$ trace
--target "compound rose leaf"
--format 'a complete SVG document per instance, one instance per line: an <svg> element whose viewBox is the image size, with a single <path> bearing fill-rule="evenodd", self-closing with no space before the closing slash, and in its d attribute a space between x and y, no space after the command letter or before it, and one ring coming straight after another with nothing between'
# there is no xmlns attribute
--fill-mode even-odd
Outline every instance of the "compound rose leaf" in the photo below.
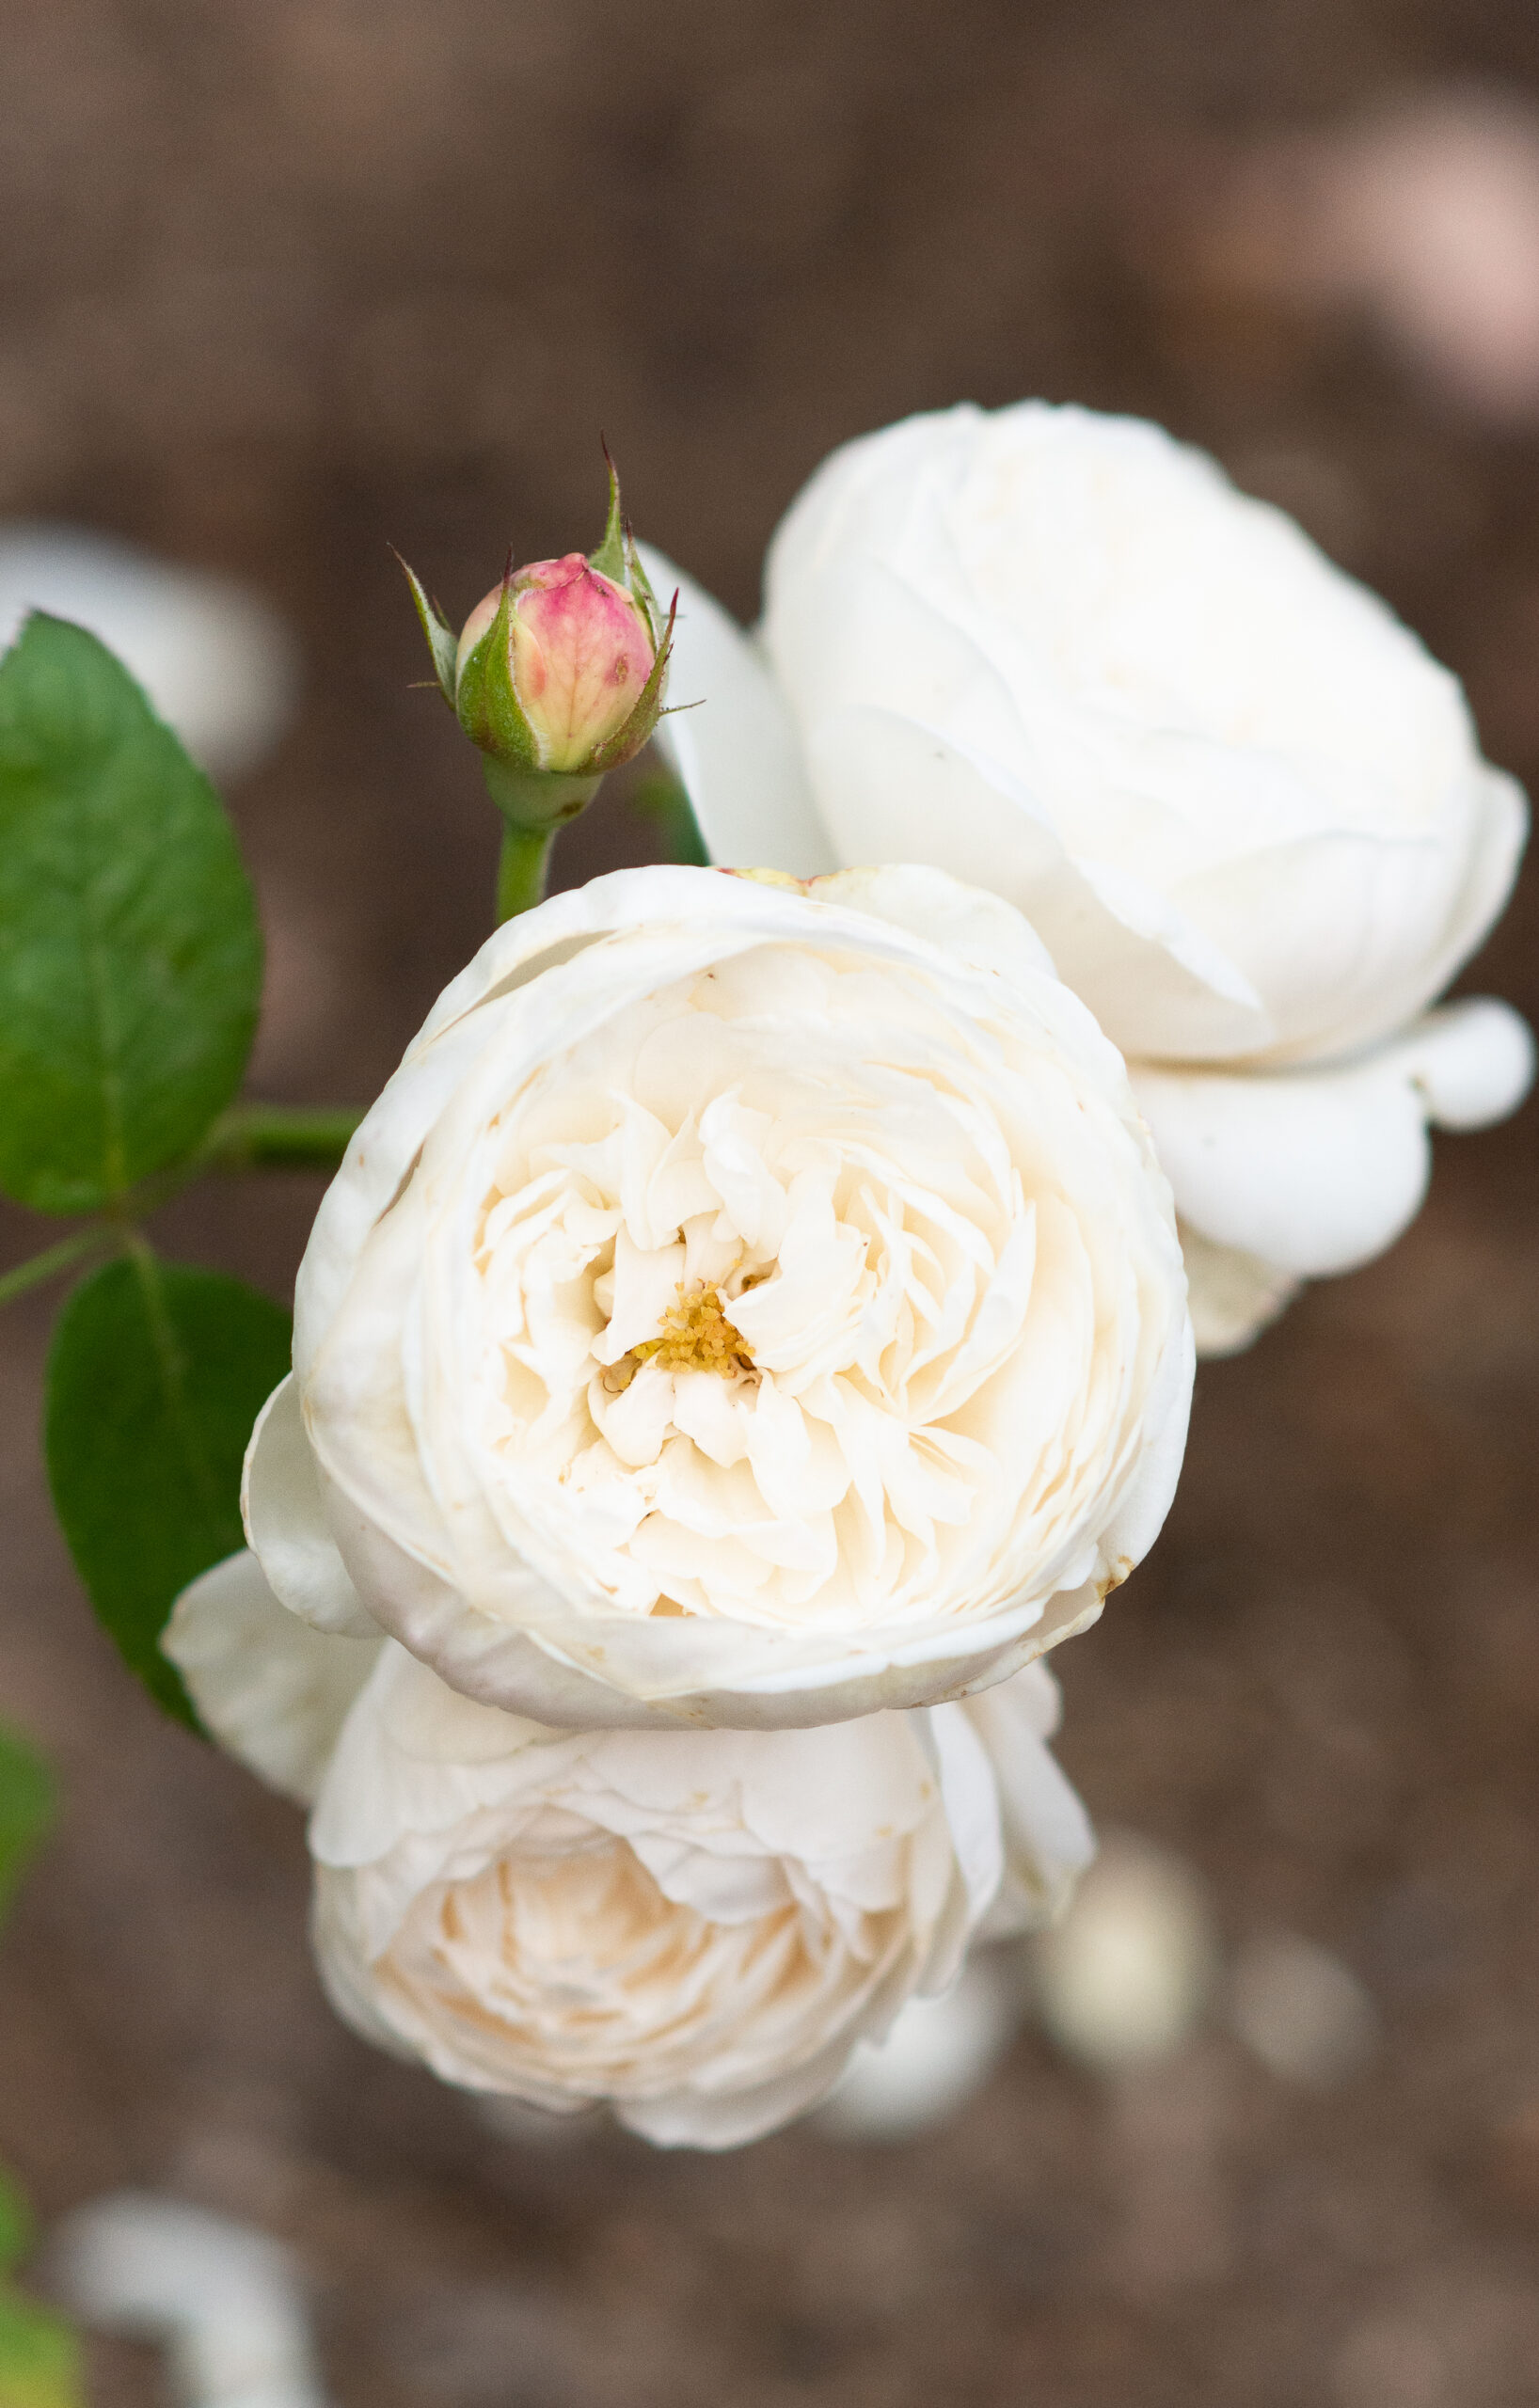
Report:
<svg viewBox="0 0 1539 2408"><path fill-rule="evenodd" d="M48 1366L44 1443L55 1505L78 1570L99 1616L129 1665L166 1709L196 1729L198 1719L176 1671L157 1643L177 1595L194 1577L244 1545L239 1501L242 1463L257 1412L289 1368L290 1317L270 1300L226 1275L165 1262L145 1247L96 1273L71 1295L58 1320Z"/></svg>

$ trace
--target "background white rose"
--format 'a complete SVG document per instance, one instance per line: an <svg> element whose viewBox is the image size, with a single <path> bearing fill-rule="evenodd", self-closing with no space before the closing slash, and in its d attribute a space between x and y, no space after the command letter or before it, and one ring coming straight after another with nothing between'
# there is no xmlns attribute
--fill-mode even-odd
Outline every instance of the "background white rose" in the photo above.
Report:
<svg viewBox="0 0 1539 2408"><path fill-rule="evenodd" d="M211 1730L257 1771L316 1806L309 1835L317 1870L314 1936L322 1972L338 2010L370 2039L425 2060L444 2080L566 2112L608 2100L626 2123L655 2141L722 2148L757 2137L828 2093L861 2038L881 2038L909 1998L945 1990L972 1937L1018 1931L1052 1919L1094 1847L1081 1805L1043 1743L1057 1722L1057 1686L1035 1664L974 1701L795 1732L557 1732L464 1699L392 1641L359 1642L315 1632L278 1607L248 1553L214 1569L182 1595L167 1641Z"/></svg>
<svg viewBox="0 0 1539 2408"><path fill-rule="evenodd" d="M929 861L1014 901L1130 1062L1184 1220L1196 1229L1193 1308L1205 1343L1235 1342L1277 1307L1294 1278L1345 1269L1382 1249L1415 1214L1428 1178L1427 1121L1471 1127L1511 1109L1531 1075L1529 1033L1504 1006L1424 1009L1480 943L1509 895L1527 823L1520 789L1482 760L1459 685L1374 596L1340 573L1280 512L1239 495L1212 462L1147 423L1028 402L991 415L969 406L907 420L832 454L791 507L768 555L762 659L708 598L686 587L673 690L705 707L671 723L669 737L714 857L818 870L841 862ZM752 782L732 779L738 746L754 751Z"/></svg>
<svg viewBox="0 0 1539 2408"><path fill-rule="evenodd" d="M1189 1400L1192 1348L1168 1193L1117 1056L1012 910L930 870L849 874L801 889L660 867L597 880L503 927L444 996L360 1131L318 1217L298 1280L294 1373L262 1414L247 1461L246 1531L278 1598L321 1630L394 1636L464 1693L549 1724L807 1724L940 1700L1006 1674L1088 1620L1153 1541L1175 1486Z"/></svg>

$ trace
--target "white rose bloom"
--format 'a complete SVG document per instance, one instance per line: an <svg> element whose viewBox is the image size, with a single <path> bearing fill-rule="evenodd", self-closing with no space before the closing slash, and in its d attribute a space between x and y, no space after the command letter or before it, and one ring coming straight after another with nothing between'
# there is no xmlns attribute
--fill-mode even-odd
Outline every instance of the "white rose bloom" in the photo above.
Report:
<svg viewBox="0 0 1539 2408"><path fill-rule="evenodd" d="M444 2080L566 2112L607 2100L631 2128L658 2142L723 2148L757 2137L827 2095L861 2039L881 2039L909 1998L945 1990L972 1937L1017 1931L1054 1918L1094 1848L1082 1807L1043 1743L1057 1722L1057 1689L1044 1666L1031 1665L976 1701L801 1731L556 1731L464 1699L392 1641L358 1642L313 1632L277 1607L249 1554L204 1575L181 1599L167 1641L210 1729L256 1771L317 1805L309 1833L317 1872L314 1934L323 1976L341 2014L370 2039L425 2061Z"/></svg>
<svg viewBox="0 0 1539 2408"><path fill-rule="evenodd" d="M1280 512L1238 494L1212 462L1147 423L1029 402L991 415L969 405L905 421L833 453L794 503L770 548L762 655L686 579L672 690L705 706L669 723L673 748L713 855L811 873L855 862L927 861L1002 895L1027 914L1064 975L1128 1057L1184 1221L1198 1234L1191 1266L1199 1336L1218 1347L1252 1334L1301 1277L1343 1270L1383 1249L1415 1215L1428 1178L1427 1122L1474 1127L1513 1108L1531 1075L1531 1041L1517 1016L1492 1002L1425 1010L1490 928L1512 886L1527 821L1521 790L1482 760L1460 686L1373 595L1340 573ZM733 779L738 753L752 753L752 777Z"/></svg>
<svg viewBox="0 0 1539 2408"><path fill-rule="evenodd" d="M1183 1445L1193 1357L1169 1196L1119 1059L1012 910L929 870L848 874L801 888L659 867L602 879L505 925L447 991L357 1135L319 1214L297 1284L294 1374L263 1411L247 1461L246 1531L278 1598L323 1630L390 1634L468 1696L552 1724L814 1724L883 1707L928 1704L1000 1678L1087 1622L1151 1544L1169 1503Z"/></svg>

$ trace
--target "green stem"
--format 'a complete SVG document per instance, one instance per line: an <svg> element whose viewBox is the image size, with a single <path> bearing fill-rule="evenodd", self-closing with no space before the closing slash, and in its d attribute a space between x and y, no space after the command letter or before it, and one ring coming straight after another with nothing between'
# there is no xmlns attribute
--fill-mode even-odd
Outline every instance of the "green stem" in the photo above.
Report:
<svg viewBox="0 0 1539 2408"><path fill-rule="evenodd" d="M0 1276L0 1307L10 1302L73 1265L90 1253L110 1247L121 1242L117 1231L102 1223L93 1223Z"/></svg>
<svg viewBox="0 0 1539 2408"><path fill-rule="evenodd" d="M504 821L497 885L497 922L499 926L544 900L554 828L532 832Z"/></svg>
<svg viewBox="0 0 1539 2408"><path fill-rule="evenodd" d="M361 1106L290 1106L250 1103L232 1106L216 1121L198 1157L197 1168L241 1169L253 1168L337 1169L345 1156L348 1144L365 1114Z"/></svg>
<svg viewBox="0 0 1539 2408"><path fill-rule="evenodd" d="M587 807L603 781L601 775L516 771L486 754L482 763L487 787L502 816L504 828L498 879L498 925L544 900L550 848L556 832Z"/></svg>
<svg viewBox="0 0 1539 2408"><path fill-rule="evenodd" d="M112 1202L104 1217L87 1224L50 1248L0 1275L1 1307L93 1254L119 1247L136 1255L145 1244L136 1225L202 1171L273 1168L336 1170L345 1157L347 1147L364 1115L361 1107L294 1107L247 1103L230 1108L216 1121L196 1156Z"/></svg>

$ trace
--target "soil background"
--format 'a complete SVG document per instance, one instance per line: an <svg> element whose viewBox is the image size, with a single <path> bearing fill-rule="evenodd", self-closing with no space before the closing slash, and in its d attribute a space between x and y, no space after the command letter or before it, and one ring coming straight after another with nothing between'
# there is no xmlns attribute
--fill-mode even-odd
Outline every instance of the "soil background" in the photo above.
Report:
<svg viewBox="0 0 1539 2408"><path fill-rule="evenodd" d="M1155 415L1292 509L1465 677L1494 759L1539 774L1539 424L1480 414L1355 312L1248 273L1221 240L1249 160L1407 92L1477 86L1539 103L1539 11L1512 0L6 0L0 7L0 512L95 524L253 581L299 632L307 698L281 752L230 797L271 926L271 988L253 1090L294 1100L371 1096L488 924L496 832L467 750L430 694L389 540L459 614L493 581L509 541L525 559L597 540L604 430L638 525L749 617L765 538L804 476L835 440L918 407L1037 393ZM1188 1469L1166 1537L1097 1630L1055 1657L1069 1703L1061 1756L1099 1818L1172 1842L1208 1876L1230 1940L1281 1925L1336 1950L1372 1990L1385 2042L1357 2080L1326 2095L1284 2086L1216 2031L1153 2073L1099 2084L1026 2033L990 2088L943 2132L902 2147L848 2149L803 2130L720 2159L662 2154L598 2131L564 2147L497 2138L460 2097L355 2043L328 2016L308 1965L300 1817L153 1713L98 1635L50 1518L36 1441L47 1299L0 1323L0 1702L59 1765L68 1810L0 1951L0 2145L49 2216L129 2181L208 2201L293 2240L313 2275L325 2376L340 2408L1515 2408L1539 2399L1539 1514L1532 1465L1539 1378L1538 1117L1441 1145L1432 1199L1408 1238L1367 1273L1313 1290L1248 1356L1201 1371ZM200 1187L163 1217L167 1247L288 1293L319 1186L287 1178ZM563 840L561 882L648 852L647 827L615 794ZM1468 983L1539 1007L1531 881ZM148 2408L164 2378L148 2349L104 2342L92 2357L100 2408ZM45 1241L9 1213L5 1260Z"/></svg>

